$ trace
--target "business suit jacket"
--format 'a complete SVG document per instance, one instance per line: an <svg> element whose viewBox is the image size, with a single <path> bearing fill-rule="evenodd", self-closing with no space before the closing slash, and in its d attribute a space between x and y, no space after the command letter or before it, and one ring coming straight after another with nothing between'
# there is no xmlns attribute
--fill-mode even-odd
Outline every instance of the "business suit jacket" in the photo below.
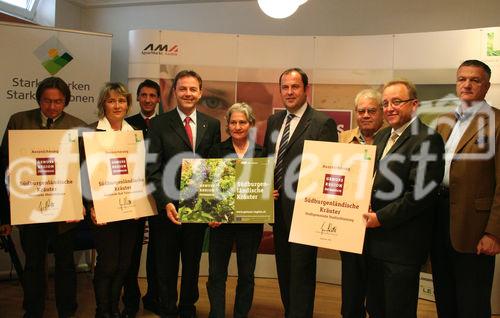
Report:
<svg viewBox="0 0 500 318"><path fill-rule="evenodd" d="M43 129L40 108L30 110L19 112L12 115L9 120L3 137L0 153L1 166L0 169L0 180L4 180L6 170L8 166L8 152L8 130ZM60 116L52 125L51 129L62 129L81 128L86 126L85 122L67 113L63 112ZM10 205L8 202L7 190L4 182L2 181L0 186L1 208L3 214L2 219L2 223L10 223ZM74 226L70 224L61 223L59 229L62 231Z"/></svg>
<svg viewBox="0 0 500 318"><path fill-rule="evenodd" d="M444 144L440 136L416 118L402 133L385 157L381 159L385 146L391 134L391 127L386 128L379 132L375 138L374 143L377 147L376 156L376 172L372 190L371 209L376 212L382 227L367 229L365 244L365 252L374 258L393 263L413 265L423 264L426 260L429 252L432 229L433 215L436 205L438 187L442 180L444 172L444 164L442 157L444 150ZM418 158L423 149L427 149L429 154L434 157ZM394 197L384 198L383 193L390 192L399 188ZM431 182L432 187L422 195L422 187L428 187ZM423 159L428 159L427 164L422 164ZM395 186L394 179L401 183Z"/></svg>
<svg viewBox="0 0 500 318"><path fill-rule="evenodd" d="M167 204L172 202L177 205L178 200L178 196L167 195L167 191L163 188L162 181L163 172L165 165L170 164L170 160L175 157L176 162L172 165L178 171L175 175L175 186L179 190L180 182L180 166L183 158L207 157L211 146L220 142L221 137L220 132L220 122L216 119L197 111L196 136L196 144L194 154L183 124L176 108L166 113L160 115L153 118L149 132L150 146L149 153L158 155L156 161L147 165L147 171L148 181L152 182L156 189L153 194L159 209L164 209ZM176 156L183 153L182 157ZM171 173L170 170L165 173Z"/></svg>
<svg viewBox="0 0 500 318"><path fill-rule="evenodd" d="M273 236L275 247L275 256L281 297L285 310L285 317L313 317L316 277L316 266L317 248L300 244L292 244L288 242L295 200L295 195L287 196L288 188L296 192L298 181L291 176L285 171L283 181L283 187L279 191L279 196L275 203L275 223L273 229ZM299 173L302 154L305 140L338 141L338 135L335 121L308 105L306 109L289 140L283 162L284 166L289 170L292 166L295 177ZM269 156L274 156L276 148L277 137L286 117L287 111L282 111L273 115L268 119L265 137L265 148Z"/></svg>
<svg viewBox="0 0 500 318"><path fill-rule="evenodd" d="M328 141L336 142L338 139L337 127L335 121L324 114L314 109L309 104L290 138L284 159L284 167L290 167L293 160L298 160L299 164L295 166L294 175L298 174L300 169L300 162L302 154L304 142L305 140ZM285 119L287 112L283 110L269 117L264 142L264 146L267 156L274 156L277 142L277 137ZM289 233L290 228L295 199L295 197L288 197L281 192L278 201L279 211L276 211L276 218L282 218ZM297 188L298 180L291 180L285 172L283 182L284 186L291 184L295 193Z"/></svg>
<svg viewBox="0 0 500 318"><path fill-rule="evenodd" d="M196 311L195 304L199 297L198 286L199 267L206 224L185 224L178 226L169 221L164 210L167 203L172 203L178 208L180 177L180 171L182 159L199 157L206 158L212 145L220 142L220 125L219 121L197 111L196 128L195 153L193 151L177 108L167 113L155 117L151 122L151 126L148 133L150 142L149 152L152 156L157 156L155 161L147 165L147 178L155 187L153 194L155 198L159 212L157 216L150 219L151 230L150 234L154 242L158 281L160 305L160 313L162 317L194 316ZM182 270L180 296L177 292L177 285L179 265L179 258L182 258ZM177 298L179 298L179 302L177 306Z"/></svg>
<svg viewBox="0 0 500 318"><path fill-rule="evenodd" d="M143 131L144 137L146 140L147 136L148 128L149 128L146 123L146 122L140 113L137 114L124 119L130 124L130 125L137 129L139 129Z"/></svg>
<svg viewBox="0 0 500 318"><path fill-rule="evenodd" d="M458 144L450 168L449 182L450 192L450 234L452 246L456 251L464 253L475 253L478 242L485 233L490 233L500 239L500 111L486 104L475 116L466 130ZM454 114L450 113L439 118L437 128L443 139L447 142L457 118ZM490 152L487 159L473 159L459 158L460 155L483 154Z"/></svg>

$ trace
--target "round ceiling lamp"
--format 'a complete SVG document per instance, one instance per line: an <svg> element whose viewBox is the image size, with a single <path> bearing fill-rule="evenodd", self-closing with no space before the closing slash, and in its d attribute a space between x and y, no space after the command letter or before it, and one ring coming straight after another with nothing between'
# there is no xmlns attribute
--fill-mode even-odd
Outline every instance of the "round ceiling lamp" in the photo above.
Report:
<svg viewBox="0 0 500 318"><path fill-rule="evenodd" d="M286 18L294 14L300 5L304 4L308 0L258 0L259 6L264 13L270 17L277 19L281 19Z"/></svg>

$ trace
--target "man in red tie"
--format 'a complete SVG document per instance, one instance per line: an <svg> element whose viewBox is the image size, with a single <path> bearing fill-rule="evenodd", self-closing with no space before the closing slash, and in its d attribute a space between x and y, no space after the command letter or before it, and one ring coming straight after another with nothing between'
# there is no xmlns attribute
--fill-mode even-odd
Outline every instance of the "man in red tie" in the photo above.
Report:
<svg viewBox="0 0 500 318"><path fill-rule="evenodd" d="M202 79L197 73L191 70L183 70L177 74L173 81L172 89L177 102L177 108L154 118L151 122L149 133L150 144L149 154L154 156L155 160L147 165L147 179L155 188L153 195L156 201L158 209L158 214L151 223L151 240L155 241L155 246L161 317L196 317L196 309L195 304L199 297L198 286L199 265L206 224L182 224L178 221L177 210L179 197L180 175L180 169L183 158L207 158L209 150L213 145L220 142L220 122L216 119L197 111L196 106L202 95ZM180 258L182 262L182 274L180 293L179 298L177 292L177 282Z"/></svg>
<svg viewBox="0 0 500 318"><path fill-rule="evenodd" d="M136 317L139 307L141 295L137 279L141 259L145 228L145 217L136 223L138 232L136 244L134 248L130 270L125 280L123 297L124 309L121 317L128 318ZM159 84L151 80L147 79L140 83L137 89L137 98L140 108L140 112L130 117L126 118L127 122L134 127L142 130L145 138L147 138L148 129L151 121L157 114L156 108L160 100L160 88ZM144 309L151 311L158 314L159 310L158 290L154 257L154 240L149 240L148 244L146 265L147 279L148 285L146 295L142 298Z"/></svg>

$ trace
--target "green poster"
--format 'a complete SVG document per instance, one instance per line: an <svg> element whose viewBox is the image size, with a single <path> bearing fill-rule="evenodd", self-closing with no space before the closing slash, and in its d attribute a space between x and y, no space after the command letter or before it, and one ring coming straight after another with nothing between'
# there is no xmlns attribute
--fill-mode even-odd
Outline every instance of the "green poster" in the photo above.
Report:
<svg viewBox="0 0 500 318"><path fill-rule="evenodd" d="M274 223L274 202L272 194L273 188L273 158L244 158L242 159L184 159L182 163L180 193L179 213L180 221L184 223L206 223L214 221L225 223Z"/></svg>

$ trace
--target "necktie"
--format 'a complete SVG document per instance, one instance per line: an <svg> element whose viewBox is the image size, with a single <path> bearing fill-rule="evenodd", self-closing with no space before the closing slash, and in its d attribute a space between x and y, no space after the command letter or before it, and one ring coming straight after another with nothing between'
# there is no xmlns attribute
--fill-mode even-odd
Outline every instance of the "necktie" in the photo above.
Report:
<svg viewBox="0 0 500 318"><path fill-rule="evenodd" d="M283 178L285 170L284 166L283 161L288 144L289 140L290 130L290 123L292 119L295 115L290 113L287 117L285 127L282 135L277 157L276 164L274 172L274 188L279 190L283 184Z"/></svg>
<svg viewBox="0 0 500 318"><path fill-rule="evenodd" d="M46 129L50 129L52 127L53 123L53 119L51 118L47 118L46 127Z"/></svg>
<svg viewBox="0 0 500 318"><path fill-rule="evenodd" d="M384 158L389 151L395 143L398 137L398 134L395 132L393 132L388 140L383 152L381 158Z"/></svg>
<svg viewBox="0 0 500 318"><path fill-rule="evenodd" d="M186 117L184 120L184 127L186 131L188 138L192 149L193 147L193 136L190 124L191 120L190 117Z"/></svg>
<svg viewBox="0 0 500 318"><path fill-rule="evenodd" d="M147 127L149 128L150 126L150 118L145 118L144 120Z"/></svg>

